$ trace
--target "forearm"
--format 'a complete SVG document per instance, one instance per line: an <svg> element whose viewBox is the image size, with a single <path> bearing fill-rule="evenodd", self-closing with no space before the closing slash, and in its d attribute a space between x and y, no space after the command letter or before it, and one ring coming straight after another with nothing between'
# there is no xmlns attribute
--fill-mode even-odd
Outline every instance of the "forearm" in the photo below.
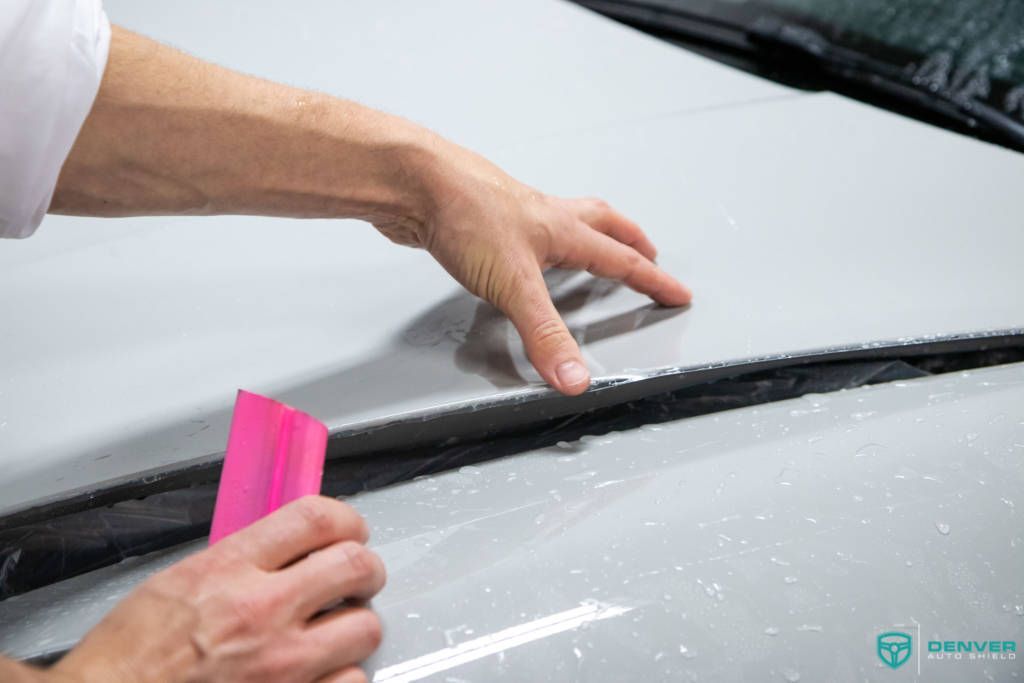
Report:
<svg viewBox="0 0 1024 683"><path fill-rule="evenodd" d="M62 170L50 210L61 213L115 216L150 214L239 214L366 219L394 242L425 248L461 285L506 312L523 339L527 355L547 382L566 394L579 394L590 384L578 346L552 302L541 272L551 266L579 269L620 281L668 306L689 303L690 291L654 265L655 249L639 227L599 200L553 198L513 179L485 159L408 122L350 102L249 77L204 62L116 27L106 69L95 103Z"/></svg>
<svg viewBox="0 0 1024 683"><path fill-rule="evenodd" d="M115 26L106 72L96 101L63 168L50 210L59 213L111 216L154 214L252 214L303 217L358 217L386 223L422 223L432 200L427 181L438 147L445 143L429 132L403 120L343 100L250 77L202 61Z"/></svg>

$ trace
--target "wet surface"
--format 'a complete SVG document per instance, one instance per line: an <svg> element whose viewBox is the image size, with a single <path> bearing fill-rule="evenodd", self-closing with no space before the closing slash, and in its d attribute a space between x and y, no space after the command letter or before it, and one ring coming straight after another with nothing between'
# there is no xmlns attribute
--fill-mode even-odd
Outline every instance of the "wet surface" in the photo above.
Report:
<svg viewBox="0 0 1024 683"><path fill-rule="evenodd" d="M323 478L322 490L325 495L343 496L373 490L412 479L553 445L564 446L580 437L657 424L737 408L795 398L808 393L825 393L871 384L908 379L1024 360L1024 346L977 353L962 353L884 361L837 361L760 371L561 417L546 419L469 438L456 439L450 436L440 444L374 452L366 456L329 459ZM111 505L95 505L78 513L44 515L35 521L0 528L0 600L121 561L203 537L208 533L218 484L213 480L154 494L153 484L144 484L140 496Z"/></svg>
<svg viewBox="0 0 1024 683"><path fill-rule="evenodd" d="M1024 640L1024 527L1017 516L1024 483L1024 365L1017 364L802 398L580 439L351 497L373 526L373 545L389 566L389 584L374 605L385 621L385 645L369 664L377 680L884 680L893 673L874 654L877 634L890 630L913 632L917 640L989 637ZM25 656L70 644L138 580L203 545L199 543L96 572L0 603L0 649ZM1021 667L1008 661L935 662L922 658L920 681L1011 680ZM913 679L916 661L903 671Z"/></svg>
<svg viewBox="0 0 1024 683"><path fill-rule="evenodd" d="M661 264L692 286L698 296L690 310L658 310L640 295L581 276L553 278L552 287L597 379L624 383L673 366L692 369L829 348L1013 328L1024 322L1019 261L1024 235L1019 229L1022 157L835 97L795 93L629 31L567 4L537 0L492 8L464 0L413 11L414 3L315 4L267 3L246 10L195 1L167 11L158 4L109 2L111 18L208 57L259 74L349 95L427 123L484 152L533 185L567 195L600 194L641 223L661 249ZM239 386L271 395L316 415L338 431L489 404L549 397L527 362L514 332L503 317L461 292L425 254L393 247L363 224L232 217L99 221L52 217L32 239L0 249L0 290L17 293L0 301L0 316L7 323L0 341L0 449L6 455L0 509L4 513L122 477L194 461L223 451L233 394ZM441 49L422 12L440 27L474 23L464 42ZM528 84L537 99L560 102L556 108L535 107L521 96ZM432 96L423 96L427 73L460 75L430 84ZM221 25L239 26L226 41ZM337 63L377 66L339 70Z"/></svg>

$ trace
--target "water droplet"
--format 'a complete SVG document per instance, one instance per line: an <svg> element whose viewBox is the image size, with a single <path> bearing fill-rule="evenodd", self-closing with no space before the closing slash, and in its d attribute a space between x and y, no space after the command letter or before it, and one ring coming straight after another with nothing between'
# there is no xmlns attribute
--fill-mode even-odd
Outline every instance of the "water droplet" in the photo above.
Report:
<svg viewBox="0 0 1024 683"><path fill-rule="evenodd" d="M789 668L784 668L781 672L785 680L791 683L797 683L801 679L799 672L793 669Z"/></svg>
<svg viewBox="0 0 1024 683"><path fill-rule="evenodd" d="M872 442L863 445L855 451L855 457L864 457L875 456L881 453L885 449L881 444Z"/></svg>
<svg viewBox="0 0 1024 683"><path fill-rule="evenodd" d="M950 533L951 529L950 525L942 522L936 522L935 526L938 532L943 535L947 535Z"/></svg>
<svg viewBox="0 0 1024 683"><path fill-rule="evenodd" d="M786 576L783 581L787 584L794 584L798 582L798 578L794 576Z"/></svg>
<svg viewBox="0 0 1024 683"><path fill-rule="evenodd" d="M776 636L780 633L780 629L774 626L770 626L765 628L763 632L767 635L772 637Z"/></svg>
<svg viewBox="0 0 1024 683"><path fill-rule="evenodd" d="M804 632L822 632L824 628L820 625L814 624L803 624L797 627L797 631Z"/></svg>

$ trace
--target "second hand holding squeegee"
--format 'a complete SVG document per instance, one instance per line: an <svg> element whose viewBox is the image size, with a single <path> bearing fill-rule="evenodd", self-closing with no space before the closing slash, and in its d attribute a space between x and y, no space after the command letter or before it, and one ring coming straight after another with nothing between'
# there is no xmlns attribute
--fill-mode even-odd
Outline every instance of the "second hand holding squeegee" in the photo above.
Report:
<svg viewBox="0 0 1024 683"><path fill-rule="evenodd" d="M211 545L295 499L320 492L326 449L327 427L314 418L287 405L259 395L240 390L237 395L213 517L209 541Z"/></svg>

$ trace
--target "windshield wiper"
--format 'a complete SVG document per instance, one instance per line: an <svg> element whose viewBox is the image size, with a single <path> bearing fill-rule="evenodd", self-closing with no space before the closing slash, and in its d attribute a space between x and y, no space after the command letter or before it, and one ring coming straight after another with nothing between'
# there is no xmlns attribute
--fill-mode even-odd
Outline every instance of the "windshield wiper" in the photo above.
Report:
<svg viewBox="0 0 1024 683"><path fill-rule="evenodd" d="M862 51L836 44L810 27L764 13L752 14L744 20L732 20L694 11L656 7L642 0L576 0L579 4L650 34L679 43L732 65L800 87L813 86L834 91L1024 152L1024 124L985 102L914 83L905 65L897 65Z"/></svg>

